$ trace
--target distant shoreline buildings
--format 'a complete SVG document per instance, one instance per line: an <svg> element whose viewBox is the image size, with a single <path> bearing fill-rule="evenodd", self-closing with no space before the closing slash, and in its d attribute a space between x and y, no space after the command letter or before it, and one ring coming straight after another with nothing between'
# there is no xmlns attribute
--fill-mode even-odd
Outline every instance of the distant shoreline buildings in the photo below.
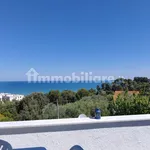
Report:
<svg viewBox="0 0 150 150"><path fill-rule="evenodd" d="M24 97L24 95L15 94L5 93L0 93L0 101L6 100L9 101L17 100L18 101L22 100Z"/></svg>

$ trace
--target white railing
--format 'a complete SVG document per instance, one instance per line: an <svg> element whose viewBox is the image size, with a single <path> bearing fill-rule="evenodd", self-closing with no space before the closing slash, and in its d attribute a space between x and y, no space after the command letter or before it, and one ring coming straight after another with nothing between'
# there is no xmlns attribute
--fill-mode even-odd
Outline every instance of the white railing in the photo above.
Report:
<svg viewBox="0 0 150 150"><path fill-rule="evenodd" d="M136 150L134 149L143 150L148 150L150 146L149 140L150 138L150 115L135 115L131 116L122 116L102 117L101 120L97 120L88 118L61 119L55 120L45 120L31 121L9 122L0 122L0 138L0 142L4 142L4 146L11 145L12 149L21 150L30 150L26 148L31 148L35 150L69 150L75 145L79 145L85 150ZM0 150L4 150L1 143Z"/></svg>

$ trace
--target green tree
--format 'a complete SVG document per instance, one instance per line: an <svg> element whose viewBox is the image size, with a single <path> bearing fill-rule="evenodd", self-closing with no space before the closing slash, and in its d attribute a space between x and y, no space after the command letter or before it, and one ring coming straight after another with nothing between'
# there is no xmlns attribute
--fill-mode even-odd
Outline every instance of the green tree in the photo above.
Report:
<svg viewBox="0 0 150 150"><path fill-rule="evenodd" d="M49 103L49 99L42 93L34 93L32 94L27 96L21 101L20 102L18 106L18 110L19 116L21 120L34 120L41 119L42 117L42 110L46 104L47 105Z"/></svg>
<svg viewBox="0 0 150 150"><path fill-rule="evenodd" d="M110 83L102 83L102 90L106 92L108 94L112 94L112 84Z"/></svg>
<svg viewBox="0 0 150 150"><path fill-rule="evenodd" d="M45 106L42 111L42 118L45 119L56 119L57 117L57 108L55 104L51 103L50 103L46 105Z"/></svg>
<svg viewBox="0 0 150 150"><path fill-rule="evenodd" d="M60 91L56 90L52 90L48 93L47 97L48 96L50 103L58 104L57 103L58 100L59 104L62 104L61 100L60 102L60 98L61 94Z"/></svg>
<svg viewBox="0 0 150 150"><path fill-rule="evenodd" d="M141 114L145 114L150 113L150 108L149 97L145 96L137 95L132 95L125 93L123 94L118 96L118 97L115 101L111 101L108 107L109 112L110 110L110 115L126 115Z"/></svg>
<svg viewBox="0 0 150 150"><path fill-rule="evenodd" d="M13 119L5 116L1 114L0 115L0 122L7 121L13 121Z"/></svg>
<svg viewBox="0 0 150 150"><path fill-rule="evenodd" d="M79 89L76 94L77 99L79 100L84 97L89 96L89 91L85 89Z"/></svg>
<svg viewBox="0 0 150 150"><path fill-rule="evenodd" d="M4 115L6 117L11 118L11 120L17 120L18 119L18 115L17 111L16 102L6 101L2 102L0 102L0 106L1 110L0 108L0 113Z"/></svg>
<svg viewBox="0 0 150 150"><path fill-rule="evenodd" d="M96 88L97 92L96 93L97 95L100 94L101 90L101 88L98 84Z"/></svg>
<svg viewBox="0 0 150 150"><path fill-rule="evenodd" d="M92 95L96 95L96 93L97 93L95 89L91 88L89 91L89 95L92 96Z"/></svg>
<svg viewBox="0 0 150 150"><path fill-rule="evenodd" d="M62 101L61 105L62 104L72 103L76 101L76 93L70 90L65 90L61 92L61 103Z"/></svg>
<svg viewBox="0 0 150 150"><path fill-rule="evenodd" d="M94 95L92 96L84 97L80 100L75 102L76 103L70 103L63 106L65 111L65 117L70 118L78 117L81 114L85 114L90 117L91 116L93 116L93 111L94 113L95 108L100 108L102 112L103 117L104 116L109 114L109 111L107 109L108 105L108 101L106 97L98 95Z"/></svg>

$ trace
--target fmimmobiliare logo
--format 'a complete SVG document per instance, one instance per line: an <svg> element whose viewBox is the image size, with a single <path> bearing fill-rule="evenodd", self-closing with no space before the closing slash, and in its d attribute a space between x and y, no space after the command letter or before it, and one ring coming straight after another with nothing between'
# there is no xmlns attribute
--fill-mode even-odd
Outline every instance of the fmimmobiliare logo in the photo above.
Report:
<svg viewBox="0 0 150 150"><path fill-rule="evenodd" d="M33 68L31 68L26 74L28 83L101 83L107 81L113 81L117 78L114 76L96 76L92 74L94 73L90 72L79 72L81 73L77 75L75 72L71 73L71 75L65 76L57 75L59 76L40 75L40 73L39 73ZM118 78L123 78L123 76L119 76Z"/></svg>

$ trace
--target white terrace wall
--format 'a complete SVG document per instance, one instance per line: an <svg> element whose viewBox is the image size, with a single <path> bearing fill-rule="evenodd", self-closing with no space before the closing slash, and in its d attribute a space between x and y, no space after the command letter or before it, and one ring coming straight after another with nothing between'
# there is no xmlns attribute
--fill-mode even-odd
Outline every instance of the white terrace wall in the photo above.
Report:
<svg viewBox="0 0 150 150"><path fill-rule="evenodd" d="M10 122L0 123L0 139L6 141L11 144L12 148L18 150L30 150L26 148L36 148L33 150L44 150L36 147L43 147L47 150L70 150L72 146L76 145L80 145L84 150L150 150L150 115L137 115L135 116L126 116L108 117L104 117L100 120L91 119L87 118L73 119L48 120L33 121L15 122Z"/></svg>

